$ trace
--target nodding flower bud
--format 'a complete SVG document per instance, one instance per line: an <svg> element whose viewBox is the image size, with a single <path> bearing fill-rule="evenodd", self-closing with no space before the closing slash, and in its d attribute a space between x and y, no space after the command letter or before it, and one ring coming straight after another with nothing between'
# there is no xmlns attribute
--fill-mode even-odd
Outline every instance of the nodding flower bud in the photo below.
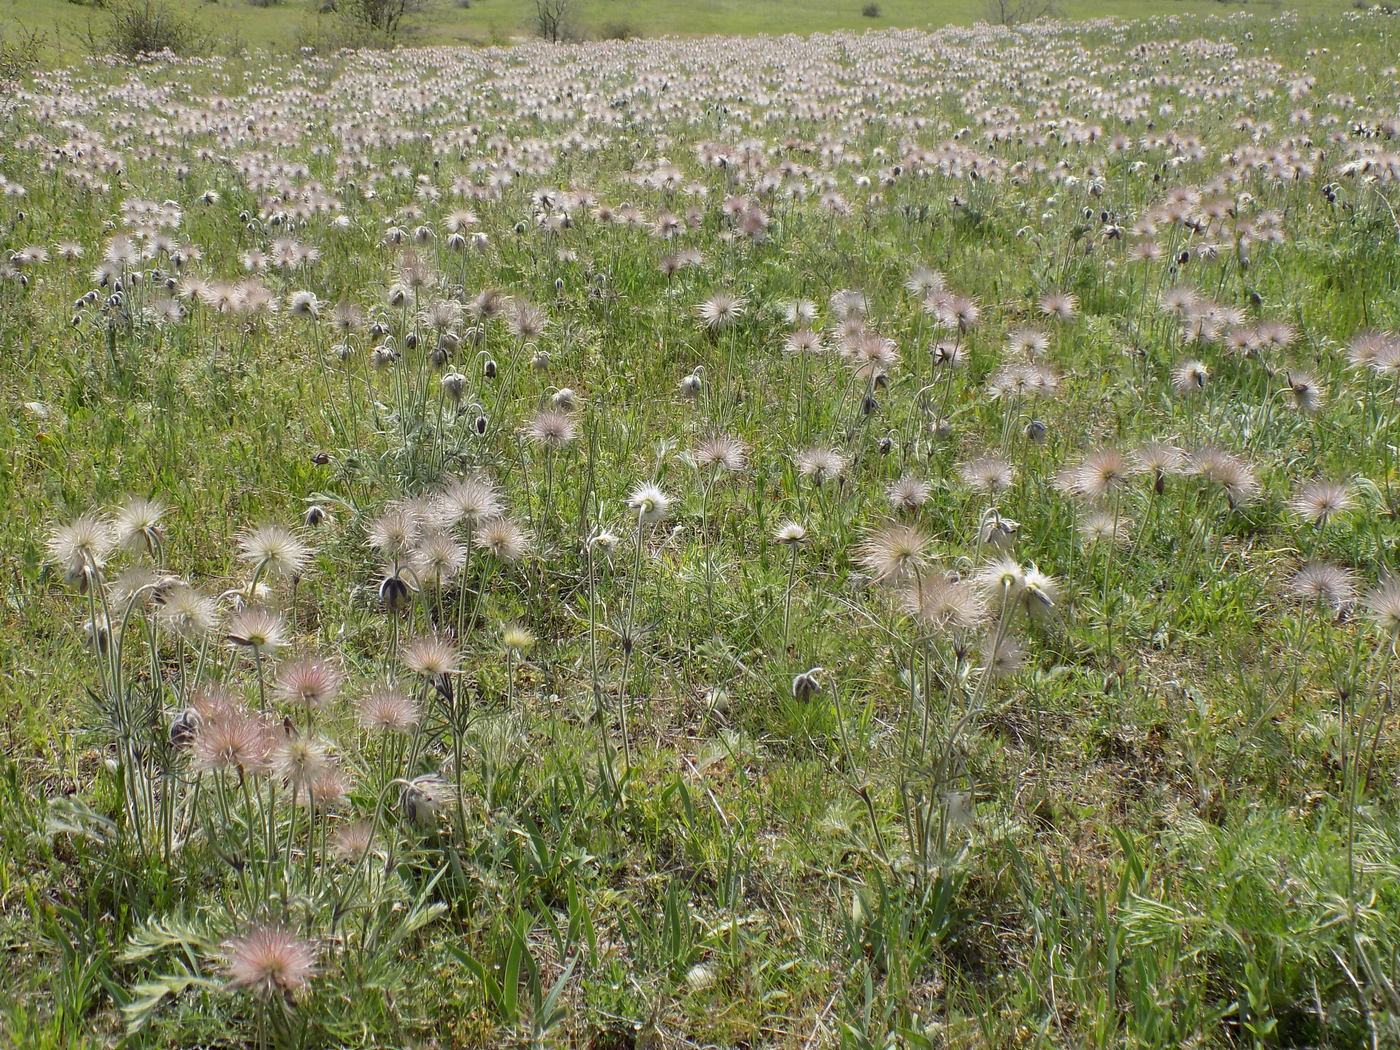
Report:
<svg viewBox="0 0 1400 1050"><path fill-rule="evenodd" d="M390 290L388 298L389 305L396 308L401 307L405 304L407 298L405 289L396 285Z"/></svg>
<svg viewBox="0 0 1400 1050"><path fill-rule="evenodd" d="M528 227L527 223L522 220L516 223L513 231L518 235L522 235L527 231Z"/></svg>
<svg viewBox="0 0 1400 1050"><path fill-rule="evenodd" d="M444 394L455 403L460 401L464 395L467 383L467 377L457 372L450 372L442 377L441 384Z"/></svg>
<svg viewBox="0 0 1400 1050"><path fill-rule="evenodd" d="M879 409L879 401L873 396L868 394L863 397L861 404L861 410L863 415L870 415Z"/></svg>
<svg viewBox="0 0 1400 1050"><path fill-rule="evenodd" d="M328 521L329 515L321 505L313 504L304 511L303 521L307 527L316 527Z"/></svg>
<svg viewBox="0 0 1400 1050"><path fill-rule="evenodd" d="M404 342L407 349L412 350L417 348L418 342L418 336L416 332L410 331L404 336Z"/></svg>
<svg viewBox="0 0 1400 1050"><path fill-rule="evenodd" d="M532 356L531 361L531 366L534 370L541 371L546 370L549 366L551 362L551 354L547 351L539 351Z"/></svg>
<svg viewBox="0 0 1400 1050"><path fill-rule="evenodd" d="M1045 440L1047 433L1047 426L1042 420L1032 420L1024 427L1024 432L1027 439L1034 443L1041 443Z"/></svg>
<svg viewBox="0 0 1400 1050"><path fill-rule="evenodd" d="M369 333L372 338L381 339L389 334L389 327L383 322L377 321L370 326Z"/></svg>
<svg viewBox="0 0 1400 1050"><path fill-rule="evenodd" d="M680 387L683 393L693 397L698 395L701 389L702 383L700 377L693 373L684 377L680 382Z"/></svg>
<svg viewBox="0 0 1400 1050"><path fill-rule="evenodd" d="M456 332L450 331L444 331L439 338L439 346L447 352L451 352L456 350L460 346L461 338Z"/></svg>
<svg viewBox="0 0 1400 1050"><path fill-rule="evenodd" d="M555 289L557 294L562 294L565 288L565 281L561 278L556 278L555 283Z"/></svg>
<svg viewBox="0 0 1400 1050"><path fill-rule="evenodd" d="M792 681L791 688L793 699L806 702L822 688L819 676L824 670L820 667L814 667L795 676Z"/></svg>
<svg viewBox="0 0 1400 1050"><path fill-rule="evenodd" d="M483 415L478 415L474 425L476 432L479 436L483 436L487 433L488 425L488 419Z"/></svg>
<svg viewBox="0 0 1400 1050"><path fill-rule="evenodd" d="M197 716L193 710L185 709L178 714L172 722L168 731L168 741L173 747L181 749L188 749L194 741L198 722Z"/></svg>
<svg viewBox="0 0 1400 1050"><path fill-rule="evenodd" d="M408 606L411 595L411 590L408 584L397 574L385 576L379 587L379 598L385 609L391 612L399 612Z"/></svg>
<svg viewBox="0 0 1400 1050"><path fill-rule="evenodd" d="M566 387L560 389L552 395L552 402L555 407L562 410L569 410L575 407L576 403L576 393L570 388Z"/></svg>
<svg viewBox="0 0 1400 1050"><path fill-rule="evenodd" d="M930 431L935 437L942 438L946 438L950 436L953 430L951 421L942 417L937 417L930 424Z"/></svg>
<svg viewBox="0 0 1400 1050"><path fill-rule="evenodd" d="M447 352L439 345L431 351L428 356L428 361L431 367L436 370L440 370L446 366L448 358Z"/></svg>
<svg viewBox="0 0 1400 1050"><path fill-rule="evenodd" d="M483 373L486 378L494 378L497 374L497 362L493 359L489 358L484 362L483 369Z"/></svg>

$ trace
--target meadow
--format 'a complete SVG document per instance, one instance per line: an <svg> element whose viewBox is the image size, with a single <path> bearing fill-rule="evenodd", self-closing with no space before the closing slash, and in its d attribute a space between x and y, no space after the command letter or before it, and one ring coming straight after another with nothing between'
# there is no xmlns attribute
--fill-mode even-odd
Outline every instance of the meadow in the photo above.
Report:
<svg viewBox="0 0 1400 1050"><path fill-rule="evenodd" d="M727 34L775 34L899 27L933 29L950 24L969 25L989 17L988 0L875 0L872 14L863 13L870 0L698 0L682 4L667 0L565 0L567 33L579 37ZM336 33L337 18L323 11L321 0L281 0L277 3L248 0L158 0L196 28L216 53L229 54L248 49L294 52L304 44L322 45ZM401 31L402 43L414 45L506 44L529 39L538 31L536 0L425 0L421 10L407 17ZM35 30L42 35L45 61L82 57L92 32L100 36L108 18L101 8L80 0L0 0L0 34ZM1113 16L1135 18L1165 14L1207 14L1227 9L1219 0L1054 0L1056 14L1078 18ZM1347 0L1247 0L1250 9L1273 13L1297 6L1313 15L1341 13L1353 5Z"/></svg>
<svg viewBox="0 0 1400 1050"><path fill-rule="evenodd" d="M1394 15L1271 11L989 26L315 54L74 61L0 90L0 436L4 601L0 608L0 1038L17 1047L793 1047L798 1049L1400 1046L1400 747L1393 689L1400 606L1396 561L1400 364L1400 100Z"/></svg>

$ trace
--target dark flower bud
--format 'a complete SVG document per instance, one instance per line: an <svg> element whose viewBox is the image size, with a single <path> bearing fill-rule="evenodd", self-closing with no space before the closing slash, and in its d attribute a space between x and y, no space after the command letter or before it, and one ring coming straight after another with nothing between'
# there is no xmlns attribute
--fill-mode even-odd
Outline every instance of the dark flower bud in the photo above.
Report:
<svg viewBox="0 0 1400 1050"><path fill-rule="evenodd" d="M172 722L168 731L168 740L171 745L179 749L187 749L193 744L198 722L195 712L189 709L185 709L178 714Z"/></svg>
<svg viewBox="0 0 1400 1050"><path fill-rule="evenodd" d="M384 607L391 612L397 612L407 607L412 593L407 583L399 575L387 575L379 586L379 598Z"/></svg>
<svg viewBox="0 0 1400 1050"><path fill-rule="evenodd" d="M488 428L488 419L483 415L479 415L476 419L474 424L476 432L479 436L484 436Z"/></svg>
<svg viewBox="0 0 1400 1050"><path fill-rule="evenodd" d="M821 689L819 676L823 669L819 667L814 667L794 677L791 686L792 695L795 700L806 702Z"/></svg>
<svg viewBox="0 0 1400 1050"><path fill-rule="evenodd" d="M497 364L495 360L489 358L484 362L483 369L484 376L489 379L495 378L497 371Z"/></svg>

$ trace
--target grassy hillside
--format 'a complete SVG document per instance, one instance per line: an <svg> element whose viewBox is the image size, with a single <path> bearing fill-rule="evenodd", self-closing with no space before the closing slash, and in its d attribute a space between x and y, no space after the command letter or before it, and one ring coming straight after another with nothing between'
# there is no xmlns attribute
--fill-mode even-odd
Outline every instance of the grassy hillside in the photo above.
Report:
<svg viewBox="0 0 1400 1050"><path fill-rule="evenodd" d="M879 16L872 19L861 14L867 0L639 0L577 0L570 20L581 35L591 38L624 30L647 36L666 34L772 34L894 27L934 27L947 24L967 24L986 18L985 0L878 0ZM227 47L238 41L249 46L280 49L294 46L301 33L314 33L319 17L311 0L287 0L274 6L260 6L237 0L174 0ZM468 7L455 0L431 0L427 10L415 20L406 41L425 44L502 43L532 34L534 0L473 0ZM45 30L60 51L78 51L78 40L89 23L101 25L103 15L93 7L60 0L0 0L0 22ZM1121 17L1219 12L1226 7L1216 0L1062 0L1061 14L1073 18L1110 16ZM1313 15L1335 12L1350 6L1345 0L1278 1L1261 0L1248 6L1263 11L1297 8Z"/></svg>
<svg viewBox="0 0 1400 1050"><path fill-rule="evenodd" d="M1400 1046L1400 637L1400 18L1231 12L1141 21L465 48L77 62L0 88L0 1043L25 1050L701 1050L1388 1050ZM286 13L236 8L269 43Z"/></svg>

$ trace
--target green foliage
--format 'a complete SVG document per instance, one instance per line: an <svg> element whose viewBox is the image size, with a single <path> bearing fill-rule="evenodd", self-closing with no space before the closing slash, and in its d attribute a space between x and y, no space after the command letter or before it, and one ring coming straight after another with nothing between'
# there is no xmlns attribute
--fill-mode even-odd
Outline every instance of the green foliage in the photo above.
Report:
<svg viewBox="0 0 1400 1050"><path fill-rule="evenodd" d="M1387 22L1231 16L792 39L335 56L331 30L315 56L80 64L0 109L0 322L5 552L0 851L0 1037L23 1046L656 1045L906 1047L1367 1047L1400 1043L1400 843L1388 578L1396 560L1395 365L1387 335L1400 325ZM286 933L315 965L260 986L234 963L256 930ZM286 683L303 656L344 675L335 699L306 698ZM242 765L209 742L227 704L256 738ZM1293 592L1311 560L1347 568L1336 593ZM92 558L49 528L99 514ZM627 25L705 27L699 14L642 8ZM271 614L286 645L250 645L248 608ZM453 479L489 481L495 509L468 512ZM1321 516L1303 498L1318 477L1346 483ZM786 27L788 8L750 5L727 16ZM227 17L309 15L292 4ZM1349 62L1316 68L1319 47Z"/></svg>

